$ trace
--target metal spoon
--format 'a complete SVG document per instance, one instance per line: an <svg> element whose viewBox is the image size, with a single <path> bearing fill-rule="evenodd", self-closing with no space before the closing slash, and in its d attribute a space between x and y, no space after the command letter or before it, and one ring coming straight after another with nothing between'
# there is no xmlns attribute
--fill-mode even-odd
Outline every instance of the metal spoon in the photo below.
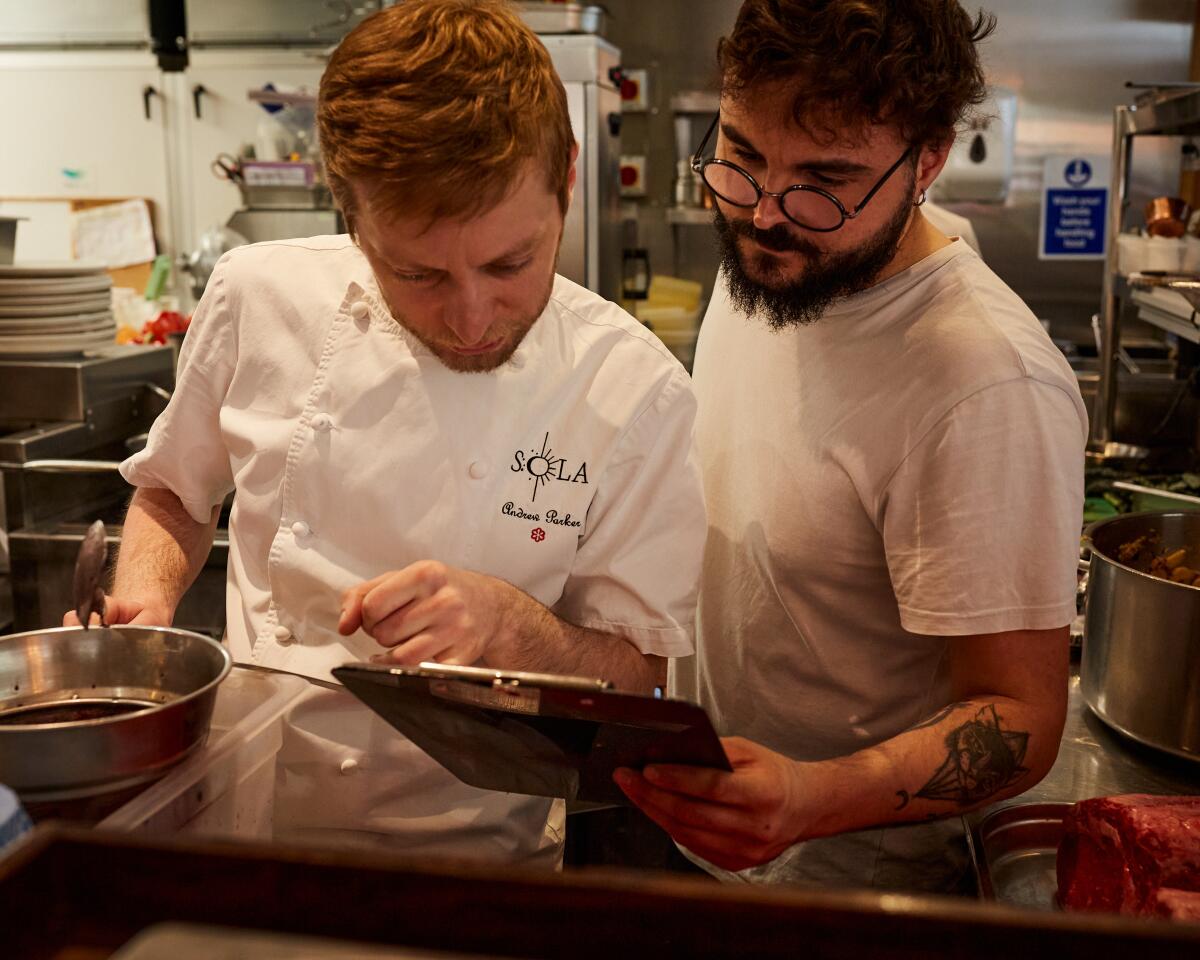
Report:
<svg viewBox="0 0 1200 960"><path fill-rule="evenodd" d="M87 630L90 625L90 616L94 612L99 615L101 625L104 625L105 609L105 595L101 580L107 560L106 528L103 522L98 520L89 527L78 552L73 581L73 596L76 614L82 627Z"/></svg>

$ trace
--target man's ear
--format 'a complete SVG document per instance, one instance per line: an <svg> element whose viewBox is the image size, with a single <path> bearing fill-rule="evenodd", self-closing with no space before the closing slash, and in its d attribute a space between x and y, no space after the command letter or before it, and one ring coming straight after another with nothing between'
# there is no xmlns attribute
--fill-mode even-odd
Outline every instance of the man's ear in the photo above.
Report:
<svg viewBox="0 0 1200 960"><path fill-rule="evenodd" d="M955 140L951 138L939 144L928 144L923 146L918 157L915 182L915 186L918 192L926 192L940 174L946 163L950 151Z"/></svg>

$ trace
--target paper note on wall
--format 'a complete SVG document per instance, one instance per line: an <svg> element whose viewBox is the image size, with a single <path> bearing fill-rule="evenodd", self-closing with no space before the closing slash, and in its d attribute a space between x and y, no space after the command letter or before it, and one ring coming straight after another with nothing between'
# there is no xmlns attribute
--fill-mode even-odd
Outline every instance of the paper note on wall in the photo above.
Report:
<svg viewBox="0 0 1200 960"><path fill-rule="evenodd" d="M111 270L152 261L157 254L149 210L145 200L134 199L76 211L72 215L73 237L75 257L80 260L102 263Z"/></svg>

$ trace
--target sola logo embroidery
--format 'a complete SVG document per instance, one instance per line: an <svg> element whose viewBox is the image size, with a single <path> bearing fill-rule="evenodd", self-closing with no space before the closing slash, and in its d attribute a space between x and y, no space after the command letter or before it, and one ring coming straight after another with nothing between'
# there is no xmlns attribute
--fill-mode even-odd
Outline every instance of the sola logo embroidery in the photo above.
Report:
<svg viewBox="0 0 1200 960"><path fill-rule="evenodd" d="M540 528L534 528L531 533L531 539L535 542L539 543L545 540L546 534L544 530Z"/></svg>
<svg viewBox="0 0 1200 960"><path fill-rule="evenodd" d="M536 497L540 487L554 480L571 483L588 483L586 462L581 462L576 470L570 469L564 457L556 457L550 445L547 431L540 449L533 448L528 451L519 450L514 453L514 461L510 468L511 472L528 473L533 479L533 489L531 501L536 503Z"/></svg>

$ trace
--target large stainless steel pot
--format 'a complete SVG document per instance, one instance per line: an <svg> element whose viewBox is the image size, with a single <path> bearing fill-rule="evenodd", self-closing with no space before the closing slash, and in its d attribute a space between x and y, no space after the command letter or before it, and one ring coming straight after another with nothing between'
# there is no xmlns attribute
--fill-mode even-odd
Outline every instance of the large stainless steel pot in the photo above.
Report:
<svg viewBox="0 0 1200 960"><path fill-rule="evenodd" d="M231 671L231 657L220 644L199 634L168 628L120 626L108 628L59 628L0 637L0 781L15 789L26 802L63 801L121 791L156 778L204 743L219 683Z"/></svg>
<svg viewBox="0 0 1200 960"><path fill-rule="evenodd" d="M1101 720L1130 738L1180 756L1200 761L1200 587L1186 586L1151 576L1117 561L1119 547L1144 535L1157 535L1166 548L1188 547L1190 565L1200 566L1200 513L1140 513L1106 519L1091 526L1084 536L1092 551L1086 604L1085 631L1081 669L1081 687L1086 702Z"/></svg>

